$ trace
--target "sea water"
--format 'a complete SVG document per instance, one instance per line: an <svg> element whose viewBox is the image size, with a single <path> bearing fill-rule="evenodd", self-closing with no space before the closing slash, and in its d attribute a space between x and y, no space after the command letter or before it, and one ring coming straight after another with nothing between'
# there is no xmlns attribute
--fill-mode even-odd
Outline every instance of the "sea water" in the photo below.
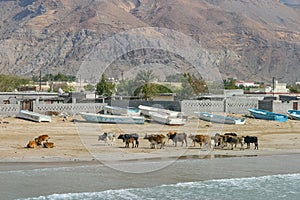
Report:
<svg viewBox="0 0 300 200"><path fill-rule="evenodd" d="M27 198L29 200L80 200L84 199L97 200L101 200L105 199L110 200L137 199L135 200L144 199L152 200L155 199L168 199L177 200L204 199L208 200L225 199L261 199L272 200L276 199L295 200L300 200L300 174L286 174L284 175L276 175L256 177L227 179L211 180L196 182L179 183L175 184L156 186L158 187L137 188L101 191L101 192L74 193L60 194L54 194L46 196Z"/></svg>
<svg viewBox="0 0 300 200"><path fill-rule="evenodd" d="M300 154L293 154L291 155L263 156L254 157L209 159L193 159L179 160L159 170L148 173L128 173L113 169L120 165L129 169L134 165L142 168L146 166L153 165L166 161L163 160L141 162L128 162L115 164L118 166L108 166L100 164L58 165L43 163L22 163L0 164L0 199L23 199L54 200L65 199L69 200L94 199L111 199L115 200L122 199L170 199L174 200L195 199L212 199L216 200L221 199L258 199L269 200L278 199L282 200L295 199L300 199Z"/></svg>

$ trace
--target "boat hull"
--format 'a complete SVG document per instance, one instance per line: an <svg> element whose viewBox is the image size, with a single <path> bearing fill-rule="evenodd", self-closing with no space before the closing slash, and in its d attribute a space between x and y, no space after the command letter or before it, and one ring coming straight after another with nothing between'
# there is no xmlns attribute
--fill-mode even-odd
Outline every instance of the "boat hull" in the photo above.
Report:
<svg viewBox="0 0 300 200"><path fill-rule="evenodd" d="M286 122L288 118L288 116L286 115L270 112L265 110L257 109L248 109L248 110L254 118L268 120L276 121L281 122Z"/></svg>
<svg viewBox="0 0 300 200"><path fill-rule="evenodd" d="M146 106L141 105L137 107L141 110L142 115L150 116L150 112L152 112L166 114L171 117L179 117L181 114L181 112L178 112L165 109L158 108L147 106Z"/></svg>
<svg viewBox="0 0 300 200"><path fill-rule="evenodd" d="M245 124L245 122L246 122L244 118L238 118L228 117L220 115L217 115L205 112L200 112L199 115L199 119L210 122L214 123L229 124Z"/></svg>
<svg viewBox="0 0 300 200"><path fill-rule="evenodd" d="M168 125L179 126L184 125L186 121L184 118L177 118L177 117L175 118L171 117L166 114L162 114L153 112L149 112L149 115L152 120L156 122Z"/></svg>
<svg viewBox="0 0 300 200"><path fill-rule="evenodd" d="M288 110L287 112L290 118L296 120L300 120L300 110Z"/></svg>
<svg viewBox="0 0 300 200"><path fill-rule="evenodd" d="M78 114L87 121L90 122L105 123L124 124L144 124L145 119L143 118L145 117L131 116L126 116L108 115L102 114L84 113L80 113Z"/></svg>
<svg viewBox="0 0 300 200"><path fill-rule="evenodd" d="M142 113L141 112L139 109L131 108L124 108L113 106L105 106L104 109L105 110L109 113L115 115L125 115L138 116Z"/></svg>
<svg viewBox="0 0 300 200"><path fill-rule="evenodd" d="M20 110L20 111L16 116L17 118L26 119L31 121L40 122L51 122L51 117L46 115L42 115L38 113L35 113L30 111L24 110Z"/></svg>

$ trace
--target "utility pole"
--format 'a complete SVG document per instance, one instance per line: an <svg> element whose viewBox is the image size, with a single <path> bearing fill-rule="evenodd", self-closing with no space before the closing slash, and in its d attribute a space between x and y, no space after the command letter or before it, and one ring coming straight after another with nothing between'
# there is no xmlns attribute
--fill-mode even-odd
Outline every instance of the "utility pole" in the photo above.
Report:
<svg viewBox="0 0 300 200"><path fill-rule="evenodd" d="M40 93L42 90L41 86L42 78L42 74L40 69L39 74L39 89Z"/></svg>
<svg viewBox="0 0 300 200"><path fill-rule="evenodd" d="M274 76L272 80L273 86L273 96L275 96L275 78Z"/></svg>

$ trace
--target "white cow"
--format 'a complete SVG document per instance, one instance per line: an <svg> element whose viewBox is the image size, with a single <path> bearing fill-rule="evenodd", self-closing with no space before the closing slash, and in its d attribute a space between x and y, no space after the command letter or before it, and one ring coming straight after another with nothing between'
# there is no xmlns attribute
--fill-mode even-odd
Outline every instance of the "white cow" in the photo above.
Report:
<svg viewBox="0 0 300 200"><path fill-rule="evenodd" d="M113 146L113 144L115 141L116 137L114 132L104 132L103 134L98 136L98 141L102 140L103 141L105 142L105 145L109 145Z"/></svg>

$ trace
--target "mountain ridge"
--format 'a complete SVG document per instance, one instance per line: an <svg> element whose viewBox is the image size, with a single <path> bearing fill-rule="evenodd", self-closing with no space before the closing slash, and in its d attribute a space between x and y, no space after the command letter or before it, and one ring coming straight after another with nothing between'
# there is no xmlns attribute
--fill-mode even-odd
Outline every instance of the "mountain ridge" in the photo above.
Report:
<svg viewBox="0 0 300 200"><path fill-rule="evenodd" d="M0 69L2 73L16 74L29 77L41 70L44 74L61 72L67 74L75 75L87 55L102 41L114 34L142 27L158 27L172 29L183 33L199 42L218 68L223 78L237 77L238 79L271 82L273 76L280 81L291 83L299 80L300 68L300 16L298 11L299 1L294 0L278 1L268 0L264 1L252 0L192 0L188 1L178 0L167 1L159 0L115 0L111 1L77 0L50 0L46 1L36 0L2 1L0 3L0 12L3 19L0 24ZM115 60L107 71L108 75L120 78L121 72L139 66L158 64L163 64L176 69L182 67L187 70L189 64L177 55L167 52L148 50L138 50Z"/></svg>

